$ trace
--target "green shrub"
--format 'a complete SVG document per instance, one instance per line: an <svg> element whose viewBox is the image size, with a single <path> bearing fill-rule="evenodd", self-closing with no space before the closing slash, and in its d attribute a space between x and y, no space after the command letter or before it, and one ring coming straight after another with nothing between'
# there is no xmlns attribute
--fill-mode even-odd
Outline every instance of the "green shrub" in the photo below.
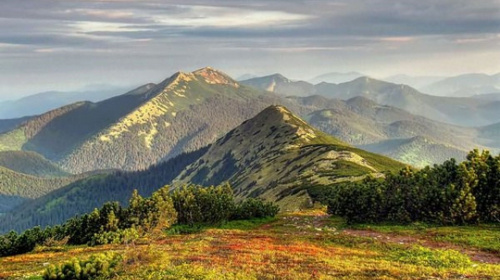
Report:
<svg viewBox="0 0 500 280"><path fill-rule="evenodd" d="M104 279L108 279L120 271L122 263L122 259L120 255L113 253L106 253L91 256L88 260L80 260L76 258L69 262L58 265L49 265L44 274L43 279L47 280L51 279L58 280L80 279L84 280L97 279L99 278Z"/></svg>
<svg viewBox="0 0 500 280"><path fill-rule="evenodd" d="M233 220L244 220L256 218L260 218L273 217L277 215L279 211L279 207L274 204L269 202L265 202L259 199L250 198L241 202L236 208L231 218Z"/></svg>
<svg viewBox="0 0 500 280"><path fill-rule="evenodd" d="M233 213L235 208L234 196L232 189L229 185L225 185L208 187L192 186L185 186L175 191L172 195L173 204L178 214L178 222L181 224L187 224L191 225L199 223L206 224L217 224L229 220Z"/></svg>
<svg viewBox="0 0 500 280"><path fill-rule="evenodd" d="M327 203L329 212L344 217L350 222L380 222L385 221L403 223L408 223L418 221L439 224L473 224L479 221L496 222L500 220L500 157L493 157L486 151L480 153L476 149L468 155L467 160L459 164L453 159L447 161L442 164L424 168L417 171L410 168L403 169L397 174L386 174L385 179L367 178L360 182L348 182L321 189L315 188L312 192L313 196Z"/></svg>

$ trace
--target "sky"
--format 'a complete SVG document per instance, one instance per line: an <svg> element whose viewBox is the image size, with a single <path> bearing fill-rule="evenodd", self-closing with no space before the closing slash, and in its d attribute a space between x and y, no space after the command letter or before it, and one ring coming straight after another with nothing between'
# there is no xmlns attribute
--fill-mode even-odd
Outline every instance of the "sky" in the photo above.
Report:
<svg viewBox="0 0 500 280"><path fill-rule="evenodd" d="M397 74L450 76L470 72L492 73L500 72L500 0L330 0L262 0L242 1L234 0L180 1L160 0L1 0L0 5L0 99L15 99L21 96L49 90L73 90L91 84L106 84L130 86L151 82L159 82L177 71L190 71L206 66L217 68L235 77L245 74L265 75L279 72L292 79L308 79L324 73L358 71L374 77L383 77Z"/></svg>

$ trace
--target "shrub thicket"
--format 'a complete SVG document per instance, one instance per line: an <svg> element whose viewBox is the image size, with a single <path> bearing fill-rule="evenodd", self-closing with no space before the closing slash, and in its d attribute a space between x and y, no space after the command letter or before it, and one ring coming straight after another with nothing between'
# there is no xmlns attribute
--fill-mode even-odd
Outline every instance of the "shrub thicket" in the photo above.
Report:
<svg viewBox="0 0 500 280"><path fill-rule="evenodd" d="M406 222L420 221L443 224L460 224L475 223L479 221L488 222L500 222L500 156L493 157L487 151L481 152L475 150L469 153L467 160L459 164L453 159L440 164L417 171L407 168L402 170L397 174L387 174L385 179L367 178L360 182L344 183L331 188L323 197L328 203L329 212L345 217L350 222L376 222L387 221L408 223Z"/></svg>
<svg viewBox="0 0 500 280"><path fill-rule="evenodd" d="M248 219L257 218L274 217L279 211L279 207L274 204L269 202L265 202L259 199L250 198L243 201L237 205L233 214L232 217L233 220L244 220Z"/></svg>
<svg viewBox="0 0 500 280"><path fill-rule="evenodd" d="M84 280L97 279L108 279L110 278L119 271L122 264L122 259L119 254L111 253L102 253L104 254L93 255L87 260L80 260L76 258L69 262L58 265L49 265L44 274L42 279L49 280L67 280L80 279Z"/></svg>
<svg viewBox="0 0 500 280"><path fill-rule="evenodd" d="M13 231L5 235L0 235L0 257L25 253L31 251L38 245L44 245L47 241L56 242L63 240L71 245L87 244L91 245L106 244L130 243L140 237L156 238L163 235L164 230L176 223L183 225L191 226L198 224L214 225L223 223L232 219L249 219L275 216L279 209L272 204L253 199L236 204L232 189L228 184L215 187L187 186L170 193L170 186L166 186L158 190L149 198L144 198L134 191L127 207L122 207L116 202L108 202L101 207L88 214L72 218L62 225L43 229L36 227L19 234Z"/></svg>

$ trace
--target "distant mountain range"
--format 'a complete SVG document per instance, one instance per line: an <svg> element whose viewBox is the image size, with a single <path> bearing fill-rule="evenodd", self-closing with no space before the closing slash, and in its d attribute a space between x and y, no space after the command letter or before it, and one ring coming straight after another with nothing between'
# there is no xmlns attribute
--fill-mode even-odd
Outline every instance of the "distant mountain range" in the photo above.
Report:
<svg viewBox="0 0 500 280"><path fill-rule="evenodd" d="M448 158L464 159L467 152L476 147L482 148L482 140L477 138L478 132L476 128L470 128L460 127L438 122L419 116L411 114L395 107L380 105L364 97L355 97L346 101L330 100L320 96L313 96L302 98L293 98L293 101L303 105L318 108L324 108L306 114L306 120L318 129L335 136L349 143L365 149L383 154L418 167L440 162ZM415 143L411 149L404 149L410 142ZM435 147L443 148L436 152Z"/></svg>
<svg viewBox="0 0 500 280"><path fill-rule="evenodd" d="M442 97L425 94L407 85L386 82L367 77L361 77L348 82L337 84L323 82L315 85L302 81L294 82L278 74L251 79L241 82L248 85L284 96L292 95L301 96L322 95L326 97L347 100L354 97L363 96L380 104L396 107L417 115L421 115L434 120L464 126L481 126L491 124L500 121L500 100L496 94L477 97Z"/></svg>
<svg viewBox="0 0 500 280"><path fill-rule="evenodd" d="M158 84L147 84L125 94L96 103L88 102L80 102L65 106L31 119L13 130L0 134L0 150L24 150L37 152L72 173L77 173L101 169L115 169L136 170L146 168L152 164L171 158L185 151L191 151L207 145L236 125L274 102L275 98L267 96L261 96L263 92L241 85L223 73L210 68L205 68L191 73L178 73Z"/></svg>
<svg viewBox="0 0 500 280"><path fill-rule="evenodd" d="M459 97L468 97L485 94L500 93L500 73L492 75L475 73L471 74L466 74L448 78L435 82L425 87L421 88L422 91L433 95Z"/></svg>
<svg viewBox="0 0 500 280"><path fill-rule="evenodd" d="M93 86L80 91L73 91L69 92L53 91L40 93L24 97L17 100L0 102L0 119L10 119L28 116L38 115L60 107L66 105L80 101L90 101L95 102L107 99L114 96L121 94L126 90L122 87L102 86Z"/></svg>
<svg viewBox="0 0 500 280"><path fill-rule="evenodd" d="M442 122L465 126L479 126L491 124L500 121L500 102L473 98L441 97L424 94L406 85L399 85L378 80L366 77L362 77L347 83L337 84L322 83L315 86L315 93L332 98L336 98L346 100L358 96L363 96L376 102L383 105L387 105L403 109L413 114L419 115Z"/></svg>
<svg viewBox="0 0 500 280"><path fill-rule="evenodd" d="M334 72L330 73L323 74L309 80L309 82L313 84L317 84L322 82L333 83L337 84L338 83L342 83L354 80L355 79L366 75L363 74L358 72L349 72L345 73Z"/></svg>
<svg viewBox="0 0 500 280"><path fill-rule="evenodd" d="M280 74L274 74L267 76L254 78L242 81L240 83L249 86L262 90L275 93L280 95L289 96L305 96L309 95L314 92L314 86L308 82L302 81L292 81Z"/></svg>
<svg viewBox="0 0 500 280"><path fill-rule="evenodd" d="M412 76L401 74L397 75L396 75L383 78L382 80L393 83L398 84L404 84L410 86L419 90L434 83L442 80L447 78L448 77L438 76Z"/></svg>
<svg viewBox="0 0 500 280"><path fill-rule="evenodd" d="M207 185L230 182L238 197L258 197L278 203L285 210L292 210L312 205L311 199L308 193L308 188L319 185L328 185L336 182L358 180L368 175L382 176L382 172L389 171L395 172L406 165L391 159L355 148L335 138L313 128L282 106L270 106L253 118L244 122L220 138L208 148L203 148L195 152L181 155L169 161L143 171L93 176L77 181L37 199L20 205L0 217L0 231L11 229L21 230L36 225L47 225L59 223L72 216L87 212L107 201L115 201L126 202L133 188L138 188L141 194L149 195L155 190L172 182L172 189L187 183L195 183Z"/></svg>
<svg viewBox="0 0 500 280"><path fill-rule="evenodd" d="M30 118L0 121L0 183L0 213L0 231L59 223L76 214L87 212L107 201L114 200L126 203L131 192L136 187L143 196L166 184L176 187L189 183L208 185L229 181L238 195L244 197L259 197L279 203L285 209L295 209L311 203L308 188L314 185L331 184L345 180L357 180L369 174L379 177L382 171L395 171L404 166L400 161L418 167L441 162L452 157L462 160L472 148L487 148L495 152L500 151L500 111L494 94L486 98L457 98L429 96L409 87L362 77L346 83L335 84L327 83L312 84L292 81L279 74L238 82L220 71L207 67L188 73L179 72L157 84L147 84L124 94L98 102L76 102ZM464 125L480 123L473 127L453 125L437 120L448 121ZM302 96L292 96L290 90ZM83 175L70 175L87 171Z"/></svg>
<svg viewBox="0 0 500 280"><path fill-rule="evenodd" d="M178 73L158 84L147 84L127 93L98 103L84 102L74 103L24 121L19 127L0 133L0 151L33 151L43 156L68 172L77 173L102 169L138 170L171 158L184 152L196 150L209 144L238 124L254 115L271 104L283 104L318 128L347 142L419 167L429 164L441 162L451 157L462 159L471 148L494 148L497 141L486 133L479 133L483 126L500 121L497 101L462 98L435 97L423 94L408 86L394 84L363 77L347 83L337 84L321 83L315 86L304 82L293 82L280 75L274 75L243 82L255 86L251 87L237 82L225 74L212 68L204 68L190 73ZM286 89L297 85L296 90L312 91L335 99L318 96L285 97ZM468 128L449 125L435 120L446 120L465 125L479 123L481 128ZM276 81L274 92L267 92L261 89ZM19 124L20 120L0 121L12 129L12 123ZM403 149L411 144L411 149Z"/></svg>

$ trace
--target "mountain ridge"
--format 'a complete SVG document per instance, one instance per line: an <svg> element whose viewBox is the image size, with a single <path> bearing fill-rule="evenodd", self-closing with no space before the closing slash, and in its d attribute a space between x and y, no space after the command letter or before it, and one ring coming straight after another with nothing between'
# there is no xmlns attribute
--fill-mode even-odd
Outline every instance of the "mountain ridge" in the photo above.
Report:
<svg viewBox="0 0 500 280"><path fill-rule="evenodd" d="M348 144L317 130L295 115L283 106L272 105L268 107L251 119L247 120L214 143L202 157L188 167L174 180L174 184L179 186L189 182L204 185L214 185L228 180L232 185L236 194L241 197L260 197L270 201L275 201L284 209L292 210L302 205L306 205L311 201L305 190L300 191L294 196L281 196L285 193L307 181L306 185L315 184L330 184L345 180L359 179L368 174L381 177L380 165L377 160L372 158L368 159L364 158L367 154L361 152ZM388 159L382 160L399 167L405 166ZM351 176L340 176L341 172L346 173L352 172Z"/></svg>

